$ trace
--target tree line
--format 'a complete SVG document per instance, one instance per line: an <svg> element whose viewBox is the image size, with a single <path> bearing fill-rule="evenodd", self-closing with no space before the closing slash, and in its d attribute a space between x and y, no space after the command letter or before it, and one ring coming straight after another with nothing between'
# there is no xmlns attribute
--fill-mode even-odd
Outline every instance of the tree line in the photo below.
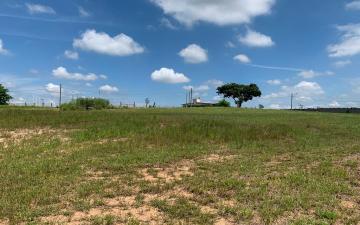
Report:
<svg viewBox="0 0 360 225"><path fill-rule="evenodd" d="M251 84L247 85L234 83L228 83L217 88L217 93L225 98L232 98L239 109L242 105L242 104L251 100L256 97L260 97L262 94L259 88L256 84ZM108 100L100 99L83 98L81 99L74 100L68 103L64 104L64 107L69 109L82 108L88 109L95 108L108 108L110 104ZM12 97L9 93L9 90L0 83L0 105L8 105ZM229 106L224 99L218 103L220 107L221 106ZM149 104L150 100L147 98L145 101L147 106Z"/></svg>

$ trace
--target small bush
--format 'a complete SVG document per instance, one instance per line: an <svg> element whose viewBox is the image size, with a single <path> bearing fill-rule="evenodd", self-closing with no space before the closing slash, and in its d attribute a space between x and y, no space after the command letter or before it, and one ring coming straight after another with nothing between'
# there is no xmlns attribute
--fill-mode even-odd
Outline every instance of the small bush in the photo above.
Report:
<svg viewBox="0 0 360 225"><path fill-rule="evenodd" d="M79 98L74 100L73 100L68 103L62 104L61 107L64 110L85 110L98 109L96 110L104 109L108 109L112 107L109 101L105 99L97 98Z"/></svg>
<svg viewBox="0 0 360 225"><path fill-rule="evenodd" d="M221 107L230 107L230 102L229 102L224 99L222 100L221 100L214 106Z"/></svg>

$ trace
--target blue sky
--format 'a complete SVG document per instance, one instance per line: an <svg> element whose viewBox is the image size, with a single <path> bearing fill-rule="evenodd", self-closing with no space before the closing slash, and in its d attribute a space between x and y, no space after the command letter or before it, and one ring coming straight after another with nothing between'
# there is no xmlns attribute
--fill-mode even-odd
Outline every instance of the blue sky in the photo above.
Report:
<svg viewBox="0 0 360 225"><path fill-rule="evenodd" d="M63 84L64 100L84 96L99 96L110 99L113 104L137 102L141 106L146 97L162 106L178 106L185 101L186 90L193 88L195 96L199 96L205 101L217 101L216 86L229 82L258 84L264 96L244 105L250 107L262 104L269 108L289 108L291 93L296 93L295 104L310 107L322 106L339 107L360 106L360 0L305 0L301 1L279 0L128 0L65 0L61 1L49 0L26 1L1 0L0 7L0 82L10 89L14 97L13 102L18 104L40 102L57 104L59 84Z"/></svg>

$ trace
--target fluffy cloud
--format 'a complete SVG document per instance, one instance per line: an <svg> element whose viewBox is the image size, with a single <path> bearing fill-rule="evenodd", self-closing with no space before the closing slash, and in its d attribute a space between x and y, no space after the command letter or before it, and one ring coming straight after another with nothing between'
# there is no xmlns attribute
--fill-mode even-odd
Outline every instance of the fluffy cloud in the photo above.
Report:
<svg viewBox="0 0 360 225"><path fill-rule="evenodd" d="M39 71L36 69L30 69L29 72L30 74L35 75L39 74Z"/></svg>
<svg viewBox="0 0 360 225"><path fill-rule="evenodd" d="M165 83L175 84L178 83L185 83L190 82L190 79L184 75L185 74L175 72L173 69L163 68L162 68L159 70L154 71L151 75L151 79L154 81Z"/></svg>
<svg viewBox="0 0 360 225"><path fill-rule="evenodd" d="M324 94L324 92L321 86L316 82L301 81L301 82L294 86L294 92L298 92L300 94L307 95L311 94L310 95L314 94L317 95ZM286 91L286 88L285 89Z"/></svg>
<svg viewBox="0 0 360 225"><path fill-rule="evenodd" d="M266 99L282 98L289 97L292 93L296 93L296 99L300 101L312 101L312 97L316 96L320 96L324 94L325 93L321 86L316 82L315 82L302 81L297 84L293 86L282 86L280 91L276 93L272 93L264 96L263 98Z"/></svg>
<svg viewBox="0 0 360 225"><path fill-rule="evenodd" d="M345 60L343 61L338 61L334 63L334 66L338 68L341 68L351 64L353 62L349 60Z"/></svg>
<svg viewBox="0 0 360 225"><path fill-rule="evenodd" d="M115 56L126 56L143 53L144 52L144 48L130 37L124 34L120 34L114 37L112 37L107 34L103 32L96 32L96 30L88 30L82 34L81 38L73 40L73 46L86 51L90 51L102 54L110 55Z"/></svg>
<svg viewBox="0 0 360 225"><path fill-rule="evenodd" d="M5 55L9 53L8 50L5 49L3 43L2 39L0 39L0 54Z"/></svg>
<svg viewBox="0 0 360 225"><path fill-rule="evenodd" d="M207 50L203 49L201 46L194 44L192 44L187 47L179 52L179 56L183 57L185 61L185 62L195 64L202 63L208 61L208 59Z"/></svg>
<svg viewBox="0 0 360 225"><path fill-rule="evenodd" d="M114 93L119 91L117 87L108 85L103 85L105 86L102 86L98 89L102 92L109 93Z"/></svg>
<svg viewBox="0 0 360 225"><path fill-rule="evenodd" d="M281 109L281 106L278 104L272 104L268 107L271 109L275 109L277 110Z"/></svg>
<svg viewBox="0 0 360 225"><path fill-rule="evenodd" d="M333 108L337 108L341 106L340 105L337 101L334 101L330 103L329 106L329 107Z"/></svg>
<svg viewBox="0 0 360 225"><path fill-rule="evenodd" d="M242 63L251 63L251 60L250 59L247 55L241 54L238 55L233 58L233 59L238 61Z"/></svg>
<svg viewBox="0 0 360 225"><path fill-rule="evenodd" d="M68 72L66 68L62 67L58 67L58 68L53 70L52 72L55 77L64 79L73 80L74 80L93 81L98 79L98 77L97 75L92 73L86 74L76 73L72 73Z"/></svg>
<svg viewBox="0 0 360 225"><path fill-rule="evenodd" d="M209 80L204 83L207 85L209 85L213 87L214 88L216 88L225 84L224 82L220 80L212 79L213 80Z"/></svg>
<svg viewBox="0 0 360 225"><path fill-rule="evenodd" d="M169 19L165 18L161 18L160 22L161 26L165 27L172 30L176 30L178 29Z"/></svg>
<svg viewBox="0 0 360 225"><path fill-rule="evenodd" d="M305 70L307 71L302 71L297 75L305 79L310 79L315 77L324 76L331 76L335 74L331 71L322 72L318 72L311 70Z"/></svg>
<svg viewBox="0 0 360 225"><path fill-rule="evenodd" d="M70 50L67 50L64 52L64 56L69 59L75 60L79 59L79 54L76 52Z"/></svg>
<svg viewBox="0 0 360 225"><path fill-rule="evenodd" d="M312 82L302 81L293 87L282 87L283 90L288 93L296 93L296 99L302 101L312 101L314 96L319 96L324 94L325 93L321 86L316 82Z"/></svg>
<svg viewBox="0 0 360 225"><path fill-rule="evenodd" d="M360 2L359 0L355 0L357 1L354 1L347 3L345 7L346 7L347 10L360 10Z"/></svg>
<svg viewBox="0 0 360 225"><path fill-rule="evenodd" d="M219 80L212 79L212 80L205 81L204 83L198 86L191 86L193 85L183 86L184 91L185 90L188 91L192 90L193 92L193 96L198 97L204 97L208 96L208 92L211 90L212 91L218 87L224 84L224 82ZM219 95L220 99L222 98ZM214 98L213 100L215 101Z"/></svg>
<svg viewBox="0 0 360 225"><path fill-rule="evenodd" d="M52 83L48 83L45 87L46 91L48 91L51 95L55 96L59 96L60 92L60 86L58 85L56 85Z"/></svg>
<svg viewBox="0 0 360 225"><path fill-rule="evenodd" d="M277 79L273 80L269 80L266 82L270 85L280 85L281 83L281 81Z"/></svg>
<svg viewBox="0 0 360 225"><path fill-rule="evenodd" d="M80 6L79 5L78 9L80 17L88 17L92 15L82 7Z"/></svg>
<svg viewBox="0 0 360 225"><path fill-rule="evenodd" d="M209 90L211 88L207 85L202 85L198 86L184 86L183 89L188 91L192 89L195 92L205 92Z"/></svg>
<svg viewBox="0 0 360 225"><path fill-rule="evenodd" d="M252 30L248 30L246 34L246 35L238 37L239 41L243 44L250 47L270 47L274 45L275 43L273 42L271 37L265 35L258 32Z"/></svg>
<svg viewBox="0 0 360 225"><path fill-rule="evenodd" d="M223 1L205 0L198 1L190 0L150 0L164 10L164 13L172 16L181 23L190 26L197 22L206 22L218 25L229 25L249 23L254 17L269 14L273 5L275 4L275 0L221 0Z"/></svg>
<svg viewBox="0 0 360 225"><path fill-rule="evenodd" d="M27 9L30 14L56 14L55 10L52 8L48 6L37 4L33 4L27 3L26 6Z"/></svg>
<svg viewBox="0 0 360 225"><path fill-rule="evenodd" d="M237 46L231 41L229 41L225 43L225 47L230 48L234 48Z"/></svg>
<svg viewBox="0 0 360 225"><path fill-rule="evenodd" d="M353 56L359 54L360 54L360 24L349 24L347 25L341 26L337 26L337 29L342 33L341 40L336 44L329 45L327 49L330 57L340 57Z"/></svg>

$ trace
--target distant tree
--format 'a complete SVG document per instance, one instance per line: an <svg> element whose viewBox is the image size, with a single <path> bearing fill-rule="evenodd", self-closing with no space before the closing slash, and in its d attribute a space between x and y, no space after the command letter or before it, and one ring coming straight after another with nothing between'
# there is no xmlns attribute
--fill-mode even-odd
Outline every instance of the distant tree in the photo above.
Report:
<svg viewBox="0 0 360 225"><path fill-rule="evenodd" d="M260 97L262 93L256 84L252 84L248 85L234 83L230 83L224 85L217 88L217 94L222 95L226 98L233 98L237 107L241 108L241 107L243 103L251 100L255 97Z"/></svg>
<svg viewBox="0 0 360 225"><path fill-rule="evenodd" d="M264 109L265 108L264 105L260 104L259 105L259 109Z"/></svg>
<svg viewBox="0 0 360 225"><path fill-rule="evenodd" d="M224 99L220 100L217 104L216 102L215 106L220 107L230 107L230 102L226 101L227 100Z"/></svg>
<svg viewBox="0 0 360 225"><path fill-rule="evenodd" d="M1 83L0 86L0 105L8 105L9 102L12 98L13 97L8 94L9 90L5 88Z"/></svg>
<svg viewBox="0 0 360 225"><path fill-rule="evenodd" d="M62 104L61 108L64 110L85 110L96 109L98 110L111 108L110 102L108 100L99 98L78 98L66 103Z"/></svg>

